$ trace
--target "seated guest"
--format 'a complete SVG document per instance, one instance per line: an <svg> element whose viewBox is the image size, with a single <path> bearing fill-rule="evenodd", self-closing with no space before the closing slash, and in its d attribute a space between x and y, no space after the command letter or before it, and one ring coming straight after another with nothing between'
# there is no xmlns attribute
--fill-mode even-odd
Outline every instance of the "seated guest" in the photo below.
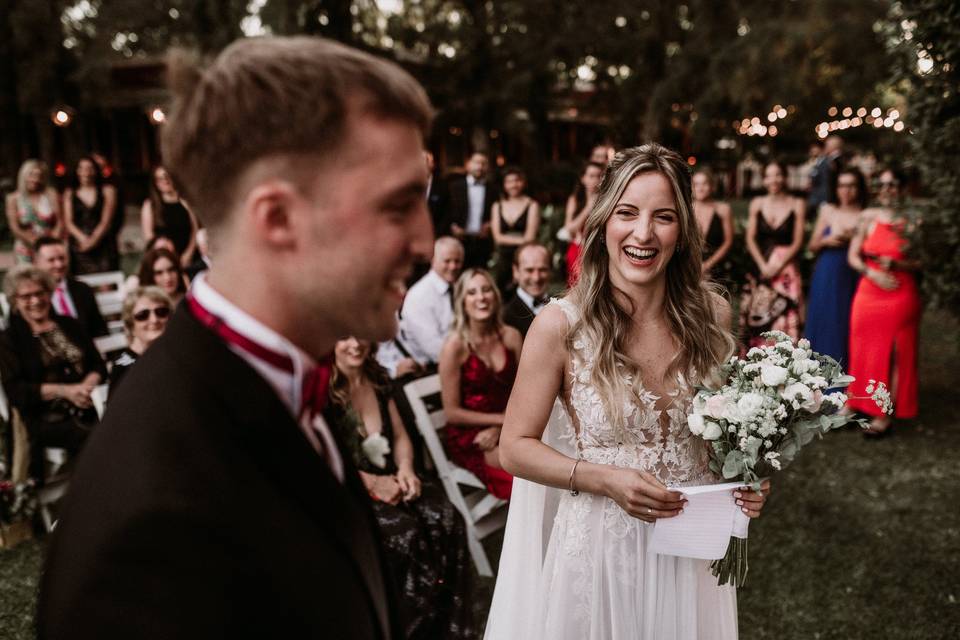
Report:
<svg viewBox="0 0 960 640"><path fill-rule="evenodd" d="M69 254L66 244L60 239L44 237L37 241L34 248L34 264L51 276L55 284L52 299L53 308L58 315L74 318L80 323L88 336L92 338L107 335L108 331L107 325L100 312L93 289L84 283L68 276L69 268Z"/></svg>
<svg viewBox="0 0 960 640"><path fill-rule="evenodd" d="M175 307L187 291L187 280L179 261L174 253L162 248L154 248L146 253L141 261L138 277L139 286L157 286L169 297Z"/></svg>
<svg viewBox="0 0 960 640"><path fill-rule="evenodd" d="M208 233L206 228L201 228L196 231L195 241L197 249L194 260L186 269L187 276L191 282L200 273L209 269L211 263L209 255L209 246Z"/></svg>
<svg viewBox="0 0 960 640"><path fill-rule="evenodd" d="M545 306L549 300L546 292L550 274L550 255L545 246L535 243L527 243L519 247L514 256L513 277L517 284L517 289L504 306L504 323L516 328L524 338L534 318Z"/></svg>
<svg viewBox="0 0 960 640"><path fill-rule="evenodd" d="M328 414L340 432L340 439L347 451L352 454L364 486L371 497L386 555L395 583L402 591L400 610L406 638L475 638L478 632L472 624L470 593L472 571L462 518L447 498L440 485L415 473L413 447L390 393L390 381L374 357L369 343L351 337L336 342L335 363L330 386L331 408ZM368 454L364 441L381 443L380 454Z"/></svg>
<svg viewBox="0 0 960 640"><path fill-rule="evenodd" d="M515 328L504 325L501 318L501 298L492 276L485 270L469 269L458 280L455 290L455 324L443 347L439 364L443 406L448 422L446 429L446 445L449 456L454 462L475 474L497 498L510 499L513 477L502 469L499 460L499 438L505 410L515 378L523 338Z"/></svg>
<svg viewBox="0 0 960 640"><path fill-rule="evenodd" d="M12 405L18 409L28 431L31 448L31 475L41 480L43 476L43 448L48 447L64 448L70 453L77 453L98 420L91 397L92 390L106 377L106 369L98 351L80 323L72 318L58 315L52 312L51 297L55 289L54 281L48 273L30 265L22 265L9 270L4 280L4 293L15 303L9 326L0 341L0 360L4 387Z"/></svg>
<svg viewBox="0 0 960 640"><path fill-rule="evenodd" d="M114 391L128 369L164 331L173 306L169 297L158 287L149 286L138 288L125 297L122 312L122 318L129 344L112 362L109 377L110 393Z"/></svg>
<svg viewBox="0 0 960 640"><path fill-rule="evenodd" d="M430 271L410 288L403 303L399 330L401 338L410 357L423 366L438 362L443 342L453 322L452 290L462 267L464 256L463 247L459 241L449 236L436 239Z"/></svg>

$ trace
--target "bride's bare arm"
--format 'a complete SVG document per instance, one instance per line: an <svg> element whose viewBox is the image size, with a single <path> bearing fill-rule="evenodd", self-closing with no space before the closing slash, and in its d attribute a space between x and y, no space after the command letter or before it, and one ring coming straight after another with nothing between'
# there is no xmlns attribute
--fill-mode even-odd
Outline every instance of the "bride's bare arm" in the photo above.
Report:
<svg viewBox="0 0 960 640"><path fill-rule="evenodd" d="M540 442L555 401L561 391L568 354L565 344L567 321L563 312L557 305L550 305L537 316L525 340L516 381L509 401L500 438L500 463L510 474L538 483L568 489L575 460ZM668 490L650 474L630 469L581 461L577 466L573 483L576 490L607 496L614 500L631 515L649 521L659 517L677 516L682 507L682 494Z"/></svg>

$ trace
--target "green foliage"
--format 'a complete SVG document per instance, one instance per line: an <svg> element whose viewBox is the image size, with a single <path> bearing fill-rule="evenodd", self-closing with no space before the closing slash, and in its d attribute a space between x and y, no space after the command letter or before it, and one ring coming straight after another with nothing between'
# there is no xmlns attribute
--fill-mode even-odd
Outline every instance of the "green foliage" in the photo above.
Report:
<svg viewBox="0 0 960 640"><path fill-rule="evenodd" d="M914 231L912 249L924 266L924 288L931 304L948 310L955 315L960 313L960 181L956 166L960 154L960 11L960 6L953 0L904 0L895 4L891 11L891 17L896 29L893 35L898 64L894 79L897 86L908 98L907 124L913 131L910 141L913 152L912 163L919 171L924 187L931 199L918 204L921 222Z"/></svg>

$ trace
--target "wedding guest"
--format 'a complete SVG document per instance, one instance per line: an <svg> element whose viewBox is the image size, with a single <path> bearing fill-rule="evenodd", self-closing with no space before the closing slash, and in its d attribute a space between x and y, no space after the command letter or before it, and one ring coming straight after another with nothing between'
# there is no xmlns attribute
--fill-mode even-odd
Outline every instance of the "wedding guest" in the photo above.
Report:
<svg viewBox="0 0 960 640"><path fill-rule="evenodd" d="M807 203L808 210L815 214L823 203L835 203L836 183L839 173L843 166L842 162L843 150L843 140L839 136L831 135L824 140L823 149L810 174L810 191Z"/></svg>
<svg viewBox="0 0 960 640"><path fill-rule="evenodd" d="M364 486L373 499L373 507L386 553L387 564L395 582L401 589L400 610L406 638L476 638L478 633L472 622L471 581L472 562L466 543L465 526L461 516L447 498L442 486L428 478L420 478L414 470L414 449L390 392L391 382L385 371L378 364L369 342L350 337L336 342L335 364L330 387L334 423L341 427L341 439L347 452L352 455Z"/></svg>
<svg viewBox="0 0 960 640"><path fill-rule="evenodd" d="M429 176L426 194L428 207L435 230L438 234L443 230L443 226L447 218L447 188L436 165L433 153L425 150L424 156Z"/></svg>
<svg viewBox="0 0 960 640"><path fill-rule="evenodd" d="M170 299L175 307L184 296L187 290L187 278L176 255L166 249L160 248L154 248L146 253L142 258L138 274L138 286L155 286L161 289Z"/></svg>
<svg viewBox="0 0 960 640"><path fill-rule="evenodd" d="M461 241L464 247L464 263L466 267L486 266L492 253L491 222L492 207L498 196L496 189L489 176L489 160L486 154L481 152L473 152L466 163L466 175L455 176L449 180L447 187L449 221L444 231Z"/></svg>
<svg viewBox="0 0 960 640"><path fill-rule="evenodd" d="M616 152L612 145L604 144L600 144L593 147L589 157L589 162L601 165L605 167L610 161Z"/></svg>
<svg viewBox="0 0 960 640"><path fill-rule="evenodd" d="M112 362L109 374L109 390L112 394L129 369L156 339L163 333L173 308L173 302L161 288L153 286L140 287L127 295L123 303L122 316L124 327L129 343L116 357Z"/></svg>
<svg viewBox="0 0 960 640"><path fill-rule="evenodd" d="M201 274L159 338L124 379L79 461L46 558L36 615L38 638L335 638L339 640L399 640L402 636L369 501L351 460L344 457L322 412L330 373L329 356L338 338L351 334L373 341L391 337L405 279L415 261L431 251L432 234L425 199L424 135L430 130L432 109L423 88L396 64L329 40L305 37L259 37L236 40L209 62L175 51L167 61L172 105L160 133L162 156L179 190L215 239L215 259L208 273Z"/></svg>
<svg viewBox="0 0 960 640"><path fill-rule="evenodd" d="M195 239L198 223L193 213L180 196L165 167L157 165L151 173L149 196L143 203L141 210L141 222L143 237L148 244L155 236L165 236L173 242L181 266L186 267L192 263L196 247Z"/></svg>
<svg viewBox="0 0 960 640"><path fill-rule="evenodd" d="M453 286L460 274L464 258L463 245L453 237L445 236L435 240L430 271L409 289L403 302L399 327L399 332L409 356L422 366L439 362L441 348L454 319L453 304Z"/></svg>
<svg viewBox="0 0 960 640"><path fill-rule="evenodd" d="M452 461L475 474L493 495L503 499L510 499L512 476L504 471L499 461L499 438L505 410L515 378L522 342L519 331L503 323L500 294L491 275L483 269L467 269L458 279L454 293L455 322L441 353L439 365L443 407L448 423L445 430L447 451Z"/></svg>
<svg viewBox="0 0 960 640"><path fill-rule="evenodd" d="M70 240L71 256L74 274L96 273L119 270L119 255L115 235L111 233L117 213L117 191L112 185L104 184L97 164L91 157L83 157L77 163L71 185L64 193L63 209L65 226Z"/></svg>
<svg viewBox="0 0 960 640"><path fill-rule="evenodd" d="M734 231L731 207L727 202L713 200L713 174L702 168L694 173L692 179L692 187L694 214L704 240L702 269L705 275L709 275L713 271L720 272L719 268L733 245Z"/></svg>
<svg viewBox="0 0 960 640"><path fill-rule="evenodd" d="M899 198L904 181L898 171L888 169L880 172L879 181L878 207L863 210L857 230L849 244L848 257L850 266L862 274L854 296L850 314L849 373L857 379L848 389L849 396L866 397L869 380L881 381L889 387L894 406L894 418L905 419L916 417L918 410L918 339L922 308L916 273L920 265L907 255L909 223L902 213ZM847 407L872 417L867 436L890 435L891 417L881 413L875 402L868 399L850 399Z"/></svg>
<svg viewBox="0 0 960 640"><path fill-rule="evenodd" d="M59 239L45 237L38 240L34 248L34 265L49 274L56 285L52 293L53 310L58 315L76 319L81 325L88 336L94 338L109 334L108 327L100 311L93 288L82 282L69 276L70 265L69 256L65 242Z"/></svg>
<svg viewBox="0 0 960 640"><path fill-rule="evenodd" d="M176 249L172 241L165 236L155 236L145 243L141 264L137 267L137 272L130 275L126 278L123 284L122 291L125 296L131 293L141 285L140 280L139 273L142 268L143 257L150 253L154 249L163 249L175 255L176 255Z"/></svg>
<svg viewBox="0 0 960 640"><path fill-rule="evenodd" d="M682 492L666 488L718 482L718 475L709 469L708 443L690 433L685 416L699 385L712 379L734 351L729 306L702 280L699 245L702 241L692 210L688 166L681 156L654 143L620 151L610 164L595 205L585 223L581 278L567 296L549 304L534 322L528 334L501 436L501 463L517 477L486 639L547 638L554 640L700 639L733 640L737 638L736 588L718 585L708 560L651 553L653 522L678 516L684 505ZM741 488L731 496L747 517L759 516L769 488L765 483L762 496ZM555 422L557 398L561 399L565 417ZM564 449L562 453L541 438L551 438Z"/></svg>
<svg viewBox="0 0 960 640"><path fill-rule="evenodd" d="M850 308L860 275L848 264L848 246L858 226L861 213L866 205L867 195L865 178L857 169L849 168L841 171L837 178L836 189L836 205L826 203L821 206L808 246L809 251L818 255L812 275L807 304L808 312L804 332L814 351L830 356L846 367L849 363L847 356Z"/></svg>
<svg viewBox="0 0 960 640"><path fill-rule="evenodd" d="M780 330L797 340L800 336L802 312L802 285L796 258L803 242L805 213L803 201L784 192L785 169L780 162L768 162L764 170L764 184L768 194L753 199L749 204L746 244L753 262L752 269L747 275L740 302L741 332L747 348L764 343L761 333L771 330Z"/></svg>
<svg viewBox="0 0 960 640"><path fill-rule="evenodd" d="M0 341L0 360L4 389L13 406L18 409L29 434L31 456L30 467L31 475L39 480L43 479L43 451L45 447L64 448L71 454L77 454L98 420L91 398L92 391L106 376L105 366L93 342L79 322L72 318L53 314L51 300L55 284L50 275L34 266L20 265L10 270L4 278L4 294L15 304L8 327Z"/></svg>
<svg viewBox="0 0 960 640"><path fill-rule="evenodd" d="M185 271L190 282L199 274L209 269L211 262L209 248L208 231L204 228L197 229L195 240L197 249L194 261Z"/></svg>
<svg viewBox="0 0 960 640"><path fill-rule="evenodd" d="M503 316L505 323L515 328L525 337L533 320L545 306L549 300L547 292L550 276L550 252L542 245L532 242L520 246L514 255L513 277L517 284L517 288L504 305Z"/></svg>
<svg viewBox="0 0 960 640"><path fill-rule="evenodd" d="M538 203L526 194L526 177L522 170L517 167L509 167L503 173L501 197L494 203L492 213L492 228L493 238L497 253L497 285L503 291L511 284L515 253L520 245L533 241L536 237L540 224L540 208Z"/></svg>
<svg viewBox="0 0 960 640"><path fill-rule="evenodd" d="M575 283L579 274L579 258L582 239L582 229L585 221L596 199L596 195L604 173L606 165L590 161L583 169L577 186L573 194L568 198L565 209L565 223L558 237L569 242L566 254L567 284L572 287Z"/></svg>
<svg viewBox="0 0 960 640"><path fill-rule="evenodd" d="M14 253L18 263L28 263L32 261L34 244L42 237L61 238L63 229L59 195L53 187L49 185L47 164L35 159L29 159L22 164L18 172L16 191L7 195L6 202L6 212L8 227L14 237Z"/></svg>

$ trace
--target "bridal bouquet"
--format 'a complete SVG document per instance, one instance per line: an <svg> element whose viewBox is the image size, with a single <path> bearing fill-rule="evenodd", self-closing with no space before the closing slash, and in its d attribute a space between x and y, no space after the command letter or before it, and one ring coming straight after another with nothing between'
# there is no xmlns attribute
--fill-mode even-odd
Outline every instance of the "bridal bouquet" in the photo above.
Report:
<svg viewBox="0 0 960 640"><path fill-rule="evenodd" d="M718 389L702 389L696 394L688 421L691 432L710 443L710 468L725 479L741 481L759 491L760 479L786 467L803 447L814 438L854 421L866 426L866 420L853 418L841 412L848 397L842 390L855 379L846 375L834 359L811 351L809 341L802 339L795 344L789 336L777 330L762 334L771 344L750 349L745 358L733 357L722 369L723 386ZM728 583L738 586L744 585L747 571L747 538L732 537L725 557L713 563L712 568L721 585ZM892 403L886 385L871 380L866 390L884 413L892 413Z"/></svg>

